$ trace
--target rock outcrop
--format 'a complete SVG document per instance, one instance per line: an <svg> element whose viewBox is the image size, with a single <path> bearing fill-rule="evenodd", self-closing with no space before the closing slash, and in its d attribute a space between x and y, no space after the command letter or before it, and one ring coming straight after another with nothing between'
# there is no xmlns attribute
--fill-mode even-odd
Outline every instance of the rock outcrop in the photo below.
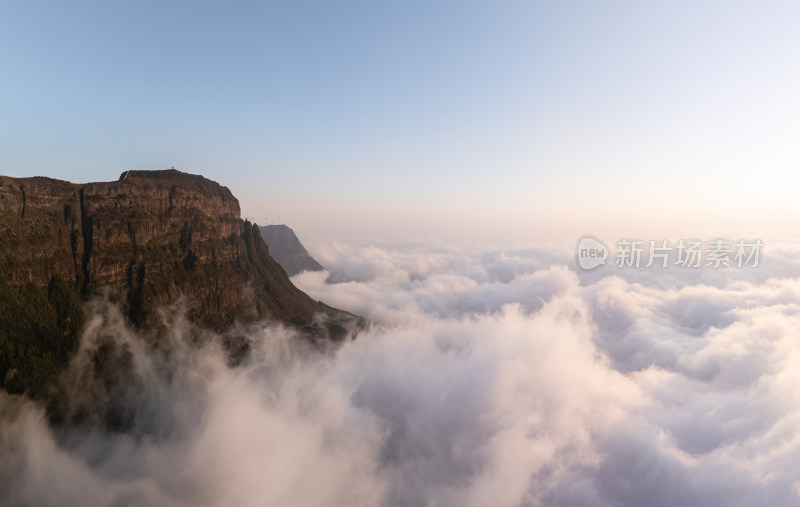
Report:
<svg viewBox="0 0 800 507"><path fill-rule="evenodd" d="M127 171L115 182L76 184L42 177L16 178L0 176L0 300L0 383L10 392L37 391L64 366L75 346L82 319L81 303L104 290L121 303L132 325L157 332L160 322L157 309L185 297L189 302L188 320L218 331L237 323L271 318L302 331L313 339L344 339L355 329L364 325L363 319L312 300L290 282L285 270L271 257L257 227L241 219L239 203L227 188L200 176L167 170L163 171Z"/></svg>
<svg viewBox="0 0 800 507"><path fill-rule="evenodd" d="M257 226L260 231L261 235L266 243L273 258L285 269L289 276L293 276L303 271L320 271L324 269L317 261L310 256L292 229L285 225L281 224L277 225Z"/></svg>

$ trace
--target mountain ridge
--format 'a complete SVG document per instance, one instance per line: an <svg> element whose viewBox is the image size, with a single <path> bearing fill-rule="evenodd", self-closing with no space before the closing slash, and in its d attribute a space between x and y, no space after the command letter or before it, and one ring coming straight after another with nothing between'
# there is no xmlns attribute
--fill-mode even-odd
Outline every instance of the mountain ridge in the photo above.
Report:
<svg viewBox="0 0 800 507"><path fill-rule="evenodd" d="M321 271L325 269L321 264L311 257L293 230L285 224L258 226L262 237L266 243L273 258L285 269L289 276L293 276L303 271Z"/></svg>
<svg viewBox="0 0 800 507"><path fill-rule="evenodd" d="M163 324L158 309L185 298L192 302L186 316L190 322L214 330L227 330L235 324L270 319L296 329L313 340L345 340L367 324L362 318L315 301L294 286L283 268L271 257L257 227L241 217L239 203L228 188L206 178L172 169L160 171L125 171L117 181L79 184L44 177L14 178L0 175L0 268L5 275L0 282L0 301L7 310L0 315L0 385L9 392L40 391L64 366L75 349L83 318L82 303L104 291L121 306L133 326L157 333Z"/></svg>

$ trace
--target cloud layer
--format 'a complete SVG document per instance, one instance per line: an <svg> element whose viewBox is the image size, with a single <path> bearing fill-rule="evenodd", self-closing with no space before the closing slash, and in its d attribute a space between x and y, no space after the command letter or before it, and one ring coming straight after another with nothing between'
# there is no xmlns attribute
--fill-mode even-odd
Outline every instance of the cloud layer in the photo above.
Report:
<svg viewBox="0 0 800 507"><path fill-rule="evenodd" d="M397 245L336 244L313 253L331 271L299 274L293 281L315 298L371 318L374 328L327 355L310 351L286 329L267 324L241 330L253 344L253 354L242 367L229 368L216 336L189 329L177 307L166 312L170 338L154 352L148 338L129 330L114 305L95 301L80 353L69 371L71 407L81 407L87 391L106 399L128 425L120 431L103 430L91 422L55 431L48 426L41 408L23 399L0 394L0 503L11 505L509 505L800 505L800 390L800 283L793 249L778 250L756 270L610 271L599 274L576 273L570 253L521 248L503 250L438 244ZM105 385L92 375L91 351L112 342L128 366L124 385Z"/></svg>

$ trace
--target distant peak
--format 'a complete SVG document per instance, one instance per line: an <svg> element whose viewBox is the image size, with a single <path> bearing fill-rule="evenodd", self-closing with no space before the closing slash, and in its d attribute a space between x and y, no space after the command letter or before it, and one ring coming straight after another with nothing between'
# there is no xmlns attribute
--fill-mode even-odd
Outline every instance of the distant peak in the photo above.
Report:
<svg viewBox="0 0 800 507"><path fill-rule="evenodd" d="M278 224L276 225L257 226L260 230L262 238L267 245L272 256L286 271L291 276L297 274L303 271L319 271L325 269L318 262L311 257L294 232L291 228L284 224Z"/></svg>

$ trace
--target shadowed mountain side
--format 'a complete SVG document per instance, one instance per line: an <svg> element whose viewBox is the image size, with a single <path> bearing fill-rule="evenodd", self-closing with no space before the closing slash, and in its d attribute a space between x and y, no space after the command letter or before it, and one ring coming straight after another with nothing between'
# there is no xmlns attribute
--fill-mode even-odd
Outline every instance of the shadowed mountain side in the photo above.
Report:
<svg viewBox="0 0 800 507"><path fill-rule="evenodd" d="M294 286L283 269L270 256L257 227L240 218L239 203L227 188L200 176L169 170L163 171L127 171L115 182L76 184L42 177L16 178L0 176L0 299L0 386L11 392L36 392L59 373L75 349L83 318L82 302L104 290L123 307L128 318L137 327L158 333L162 323L157 308L176 303L182 296L189 300L189 321L216 330L225 330L236 322L244 323L270 318L301 331L313 339L343 339L365 324L363 319L315 301Z"/></svg>
<svg viewBox="0 0 800 507"><path fill-rule="evenodd" d="M264 240L268 246L271 256L285 269L289 276L293 276L303 271L320 271L324 269L317 261L310 256L292 229L285 225L277 225L257 226Z"/></svg>

